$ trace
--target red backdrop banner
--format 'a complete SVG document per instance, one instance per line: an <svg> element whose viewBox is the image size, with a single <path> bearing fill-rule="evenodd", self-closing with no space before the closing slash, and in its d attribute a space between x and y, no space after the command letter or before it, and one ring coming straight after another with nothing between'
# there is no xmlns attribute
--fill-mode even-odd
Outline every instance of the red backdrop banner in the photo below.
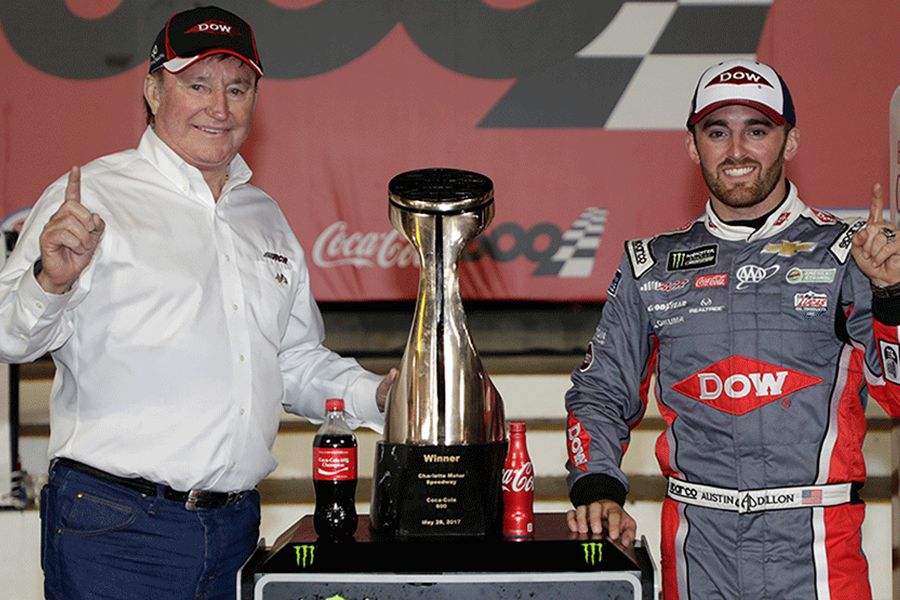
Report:
<svg viewBox="0 0 900 600"><path fill-rule="evenodd" d="M495 218L484 234L471 244L460 261L463 298L477 300L602 301L626 240L676 228L698 215L706 198L702 180L686 153L684 123L693 86L703 69L721 58L752 55L775 66L788 82L797 106L800 152L787 170L807 203L845 214L849 208L865 212L872 182L886 183L888 171L888 102L900 78L896 36L900 5L897 1L792 0L752 3L738 0L665 2L570 0L370 0L260 0L218 3L244 16L255 28L264 69L253 134L242 152L255 172L254 182L278 200L307 252L314 292L320 301L401 300L415 298L418 274L414 252L388 222L387 183L397 173L430 166L474 170L494 180ZM14 229L43 189L71 166L136 144L145 126L141 93L150 45L166 16L190 3L129 0L46 0L0 4L0 70L0 211L6 230Z"/></svg>

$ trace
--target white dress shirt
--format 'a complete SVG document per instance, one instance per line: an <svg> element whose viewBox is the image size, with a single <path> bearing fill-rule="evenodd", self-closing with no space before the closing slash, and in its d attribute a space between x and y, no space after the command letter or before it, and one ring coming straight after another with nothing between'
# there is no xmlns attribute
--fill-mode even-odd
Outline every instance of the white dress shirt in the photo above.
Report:
<svg viewBox="0 0 900 600"><path fill-rule="evenodd" d="M322 318L312 295L304 253L281 210L269 196L248 182L252 173L240 155L233 160L218 203L198 170L184 162L148 128L137 148L98 158L82 168L82 203L107 223L102 241L91 262L70 291L60 296L44 292L33 275L32 265L39 256L39 234L64 199L65 175L44 192L29 215L16 247L0 274L0 361L29 362L50 351L56 365L50 405L50 457L68 457L123 477L141 477L182 490L238 491L252 488L277 466L271 452L283 408L318 423L323 417L326 398L344 398L351 423L379 430L383 421L373 398L380 378L325 348Z"/></svg>

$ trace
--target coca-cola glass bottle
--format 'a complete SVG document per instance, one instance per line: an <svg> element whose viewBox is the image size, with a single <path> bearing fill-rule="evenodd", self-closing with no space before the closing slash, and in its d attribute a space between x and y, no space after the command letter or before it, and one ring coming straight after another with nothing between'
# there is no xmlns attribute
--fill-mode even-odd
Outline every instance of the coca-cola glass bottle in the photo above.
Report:
<svg viewBox="0 0 900 600"><path fill-rule="evenodd" d="M313 439L313 474L316 500L313 523L315 530L320 537L332 539L345 539L353 536L356 530L358 521L355 505L355 495L357 484L357 440L344 418L344 401L340 399L328 399L326 403L326 418Z"/></svg>
<svg viewBox="0 0 900 600"><path fill-rule="evenodd" d="M503 535L509 537L526 537L534 534L534 469L526 446L526 423L514 421L509 423L510 432L509 449L503 469L502 478L503 517L502 522Z"/></svg>

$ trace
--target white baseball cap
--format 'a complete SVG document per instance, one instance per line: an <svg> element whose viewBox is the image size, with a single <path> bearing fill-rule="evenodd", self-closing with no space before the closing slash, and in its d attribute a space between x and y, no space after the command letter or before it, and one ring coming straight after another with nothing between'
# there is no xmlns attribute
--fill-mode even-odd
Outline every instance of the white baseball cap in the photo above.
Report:
<svg viewBox="0 0 900 600"><path fill-rule="evenodd" d="M710 113L724 106L737 104L751 107L761 112L778 125L786 123L796 126L796 118L791 95L783 79L772 67L754 60L742 59L731 59L719 63L707 69L701 76L696 87L687 124L690 128Z"/></svg>

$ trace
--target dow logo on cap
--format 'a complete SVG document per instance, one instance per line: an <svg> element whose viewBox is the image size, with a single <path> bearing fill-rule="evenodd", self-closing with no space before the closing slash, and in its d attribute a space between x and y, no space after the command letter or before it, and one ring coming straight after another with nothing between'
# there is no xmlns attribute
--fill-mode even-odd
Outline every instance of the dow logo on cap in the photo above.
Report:
<svg viewBox="0 0 900 600"><path fill-rule="evenodd" d="M705 87L708 87L719 84L740 85L748 84L757 85L764 85L769 87L773 87L771 83L758 73L742 66L735 66L719 74L710 81Z"/></svg>
<svg viewBox="0 0 900 600"><path fill-rule="evenodd" d="M226 23L220 20L211 20L198 24L191 28L185 31L186 34L191 33L207 33L221 35L238 36L241 34L234 30L233 26Z"/></svg>

